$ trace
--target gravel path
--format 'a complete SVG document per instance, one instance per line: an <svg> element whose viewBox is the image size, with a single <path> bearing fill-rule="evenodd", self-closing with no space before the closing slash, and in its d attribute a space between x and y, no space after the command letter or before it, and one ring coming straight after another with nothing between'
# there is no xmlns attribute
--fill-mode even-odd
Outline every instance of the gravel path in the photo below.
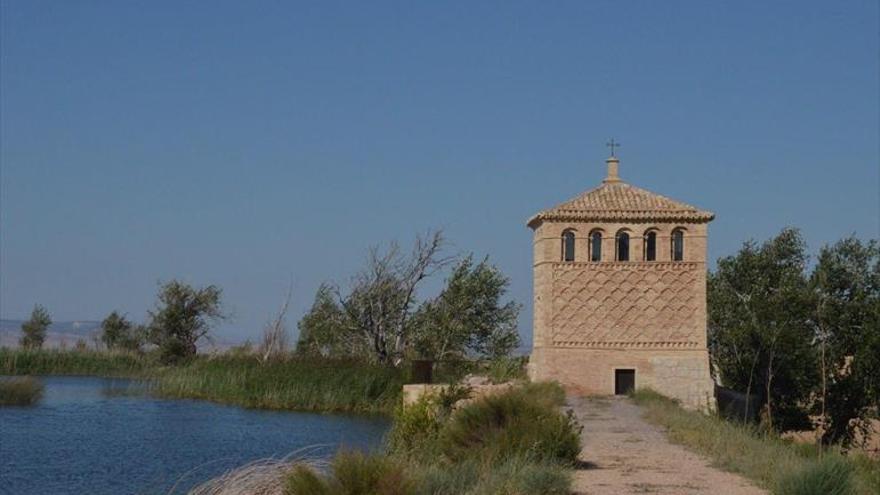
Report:
<svg viewBox="0 0 880 495"><path fill-rule="evenodd" d="M757 495L767 493L740 476L711 467L706 459L668 441L661 428L647 423L642 417L638 407L625 398L583 398L571 397L568 403L584 428L582 436L581 467L576 471L574 483L575 493L584 495L659 494Z"/></svg>

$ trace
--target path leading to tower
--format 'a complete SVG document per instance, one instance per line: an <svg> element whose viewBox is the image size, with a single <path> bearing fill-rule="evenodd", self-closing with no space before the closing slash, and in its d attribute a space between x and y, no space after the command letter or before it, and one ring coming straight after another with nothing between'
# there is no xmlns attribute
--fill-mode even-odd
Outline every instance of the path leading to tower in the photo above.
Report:
<svg viewBox="0 0 880 495"><path fill-rule="evenodd" d="M668 441L661 428L648 423L642 418L640 409L627 398L583 398L571 397L568 403L583 426L581 460L582 466L576 470L574 484L575 493L584 495L665 494L757 495L767 493L744 478L710 466L708 460Z"/></svg>

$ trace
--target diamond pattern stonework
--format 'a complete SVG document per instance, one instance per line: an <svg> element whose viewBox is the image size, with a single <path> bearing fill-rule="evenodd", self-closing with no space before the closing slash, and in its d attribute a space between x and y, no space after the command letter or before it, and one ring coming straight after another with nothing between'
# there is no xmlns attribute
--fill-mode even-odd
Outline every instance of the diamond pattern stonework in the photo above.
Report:
<svg viewBox="0 0 880 495"><path fill-rule="evenodd" d="M697 346L702 330L699 294L691 289L699 282L700 267L697 263L631 263L559 263L554 266L552 307L552 336L554 345L569 347L647 347L684 348Z"/></svg>

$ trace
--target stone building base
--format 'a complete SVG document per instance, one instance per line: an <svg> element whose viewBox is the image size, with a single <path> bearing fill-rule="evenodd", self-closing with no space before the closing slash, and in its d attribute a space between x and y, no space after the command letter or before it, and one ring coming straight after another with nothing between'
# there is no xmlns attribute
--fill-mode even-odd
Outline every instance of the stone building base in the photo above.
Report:
<svg viewBox="0 0 880 495"><path fill-rule="evenodd" d="M529 377L535 381L557 381L570 393L581 395L613 395L615 391L615 370L635 370L635 388L650 388L666 396L679 400L682 405L688 409L711 410L715 409L714 384L710 376L708 350L659 350L551 348L533 348L529 363Z"/></svg>

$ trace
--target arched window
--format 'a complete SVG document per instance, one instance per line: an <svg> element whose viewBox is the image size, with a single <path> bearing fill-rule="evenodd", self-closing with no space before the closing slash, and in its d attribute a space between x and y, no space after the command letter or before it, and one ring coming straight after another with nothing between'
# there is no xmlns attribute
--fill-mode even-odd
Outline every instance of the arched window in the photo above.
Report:
<svg viewBox="0 0 880 495"><path fill-rule="evenodd" d="M627 232L622 231L617 233L616 240L616 257L617 261L629 261L629 242L630 238Z"/></svg>
<svg viewBox="0 0 880 495"><path fill-rule="evenodd" d="M657 235L656 231L650 231L646 233L645 238L644 244L645 261L656 261Z"/></svg>
<svg viewBox="0 0 880 495"><path fill-rule="evenodd" d="M672 234L672 261L683 261L684 257L684 233L682 229L675 229Z"/></svg>
<svg viewBox="0 0 880 495"><path fill-rule="evenodd" d="M573 262L575 259L575 233L570 230L566 230L562 236L562 257L563 261L568 262Z"/></svg>
<svg viewBox="0 0 880 495"><path fill-rule="evenodd" d="M601 231L593 231L590 236L590 261L595 262L601 261L602 243L602 235Z"/></svg>

